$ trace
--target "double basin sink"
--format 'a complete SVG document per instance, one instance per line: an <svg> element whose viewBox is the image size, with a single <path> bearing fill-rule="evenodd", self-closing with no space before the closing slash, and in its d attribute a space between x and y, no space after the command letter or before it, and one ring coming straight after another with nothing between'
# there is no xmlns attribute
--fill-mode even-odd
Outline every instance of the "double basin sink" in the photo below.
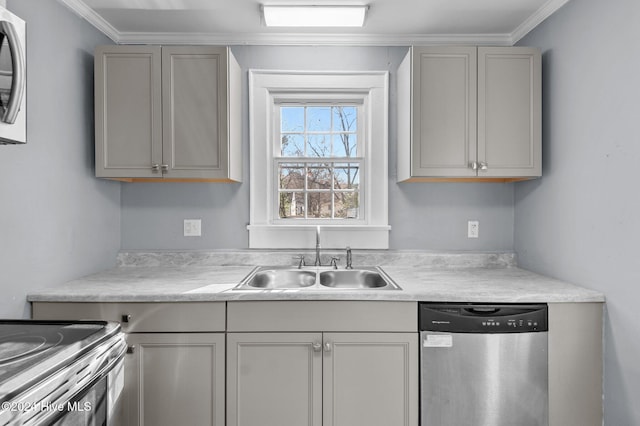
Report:
<svg viewBox="0 0 640 426"><path fill-rule="evenodd" d="M351 269L334 269L330 267L305 267L298 269L286 266L258 266L233 289L236 290L289 290L293 289L312 290L402 290L380 267L363 267Z"/></svg>

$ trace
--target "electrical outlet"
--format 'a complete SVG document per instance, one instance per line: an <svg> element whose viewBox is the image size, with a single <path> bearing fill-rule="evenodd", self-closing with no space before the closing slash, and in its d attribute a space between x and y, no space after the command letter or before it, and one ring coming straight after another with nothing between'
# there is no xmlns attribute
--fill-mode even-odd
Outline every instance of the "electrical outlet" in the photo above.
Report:
<svg viewBox="0 0 640 426"><path fill-rule="evenodd" d="M479 238L479 221L468 221L468 238Z"/></svg>
<svg viewBox="0 0 640 426"><path fill-rule="evenodd" d="M201 219L184 219L184 237L190 236L201 237Z"/></svg>

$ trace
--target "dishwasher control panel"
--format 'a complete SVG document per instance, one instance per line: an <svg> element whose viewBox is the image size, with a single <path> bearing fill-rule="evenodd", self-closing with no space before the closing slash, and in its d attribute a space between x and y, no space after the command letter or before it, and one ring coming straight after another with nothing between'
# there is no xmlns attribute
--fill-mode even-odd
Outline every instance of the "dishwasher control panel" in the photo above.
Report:
<svg viewBox="0 0 640 426"><path fill-rule="evenodd" d="M482 304L440 303L419 303L419 331L432 331L470 333L515 333L548 331L548 309L546 304Z"/></svg>

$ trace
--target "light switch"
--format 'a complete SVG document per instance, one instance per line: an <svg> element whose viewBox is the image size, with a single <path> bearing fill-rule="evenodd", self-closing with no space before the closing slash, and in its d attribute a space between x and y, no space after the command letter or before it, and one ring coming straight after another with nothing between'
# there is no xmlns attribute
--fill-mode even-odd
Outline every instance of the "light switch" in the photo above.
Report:
<svg viewBox="0 0 640 426"><path fill-rule="evenodd" d="M190 236L199 237L201 236L201 219L184 219L184 237Z"/></svg>

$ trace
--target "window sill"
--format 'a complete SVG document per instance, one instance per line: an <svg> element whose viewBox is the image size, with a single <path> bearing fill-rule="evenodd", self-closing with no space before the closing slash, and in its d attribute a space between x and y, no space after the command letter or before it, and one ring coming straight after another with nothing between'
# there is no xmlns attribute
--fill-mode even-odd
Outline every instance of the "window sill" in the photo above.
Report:
<svg viewBox="0 0 640 426"><path fill-rule="evenodd" d="M331 249L349 247L356 249L389 249L389 236L390 226L374 226L362 225L358 226L342 225L321 225L320 243L322 248ZM316 226L310 225L248 225L249 237L249 248L266 248L280 249L285 248L305 249L314 248L316 243Z"/></svg>

